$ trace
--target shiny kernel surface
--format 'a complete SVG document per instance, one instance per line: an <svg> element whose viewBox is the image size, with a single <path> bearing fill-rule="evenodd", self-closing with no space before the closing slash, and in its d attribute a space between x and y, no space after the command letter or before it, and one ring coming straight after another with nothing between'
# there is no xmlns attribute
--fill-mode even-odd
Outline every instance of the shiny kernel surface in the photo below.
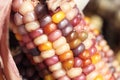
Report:
<svg viewBox="0 0 120 80"><path fill-rule="evenodd" d="M88 33L84 31L82 31L79 35L79 40L80 38L83 42L86 38L87 40L88 34Z"/></svg>
<svg viewBox="0 0 120 80"><path fill-rule="evenodd" d="M57 24L59 25L57 25L59 29L63 29L64 28L69 24L70 24L68 20L66 18L64 19Z"/></svg>
<svg viewBox="0 0 120 80"><path fill-rule="evenodd" d="M59 58L61 62L69 59L73 58L73 52L70 50L66 52L60 55L59 54Z"/></svg>
<svg viewBox="0 0 120 80"><path fill-rule="evenodd" d="M56 30L57 28L56 24L52 23L50 23L46 25L43 29L46 35L47 34L48 35L49 34Z"/></svg>
<svg viewBox="0 0 120 80"><path fill-rule="evenodd" d="M101 55L99 53L95 53L97 54L94 54L91 58L93 64L94 64L98 63L101 59Z"/></svg>
<svg viewBox="0 0 120 80"><path fill-rule="evenodd" d="M73 49L77 47L77 45L78 47L81 42L81 40L80 39L76 39L74 40L73 41L69 43L71 49Z"/></svg>
<svg viewBox="0 0 120 80"><path fill-rule="evenodd" d="M96 80L104 80L103 76L102 75L98 75L93 79Z"/></svg>
<svg viewBox="0 0 120 80"><path fill-rule="evenodd" d="M38 47L40 51L43 51L52 49L52 43L48 41L49 42L45 42L45 43L39 45Z"/></svg>
<svg viewBox="0 0 120 80"><path fill-rule="evenodd" d="M52 16L52 20L53 22L58 23L65 18L65 16L64 12L60 11L58 12Z"/></svg>
<svg viewBox="0 0 120 80"><path fill-rule="evenodd" d="M78 33L76 31L72 31L67 37L66 40L67 38L67 42L70 42L78 37Z"/></svg>
<svg viewBox="0 0 120 80"><path fill-rule="evenodd" d="M83 66L81 67L85 67L93 63L92 62L91 58L90 57L89 59L83 60Z"/></svg>
<svg viewBox="0 0 120 80"><path fill-rule="evenodd" d="M74 49L73 50L74 56L77 56L82 53L85 49L85 45L81 43L79 46Z"/></svg>
<svg viewBox="0 0 120 80"><path fill-rule="evenodd" d="M65 70L68 70L72 68L74 64L74 59L69 59L69 60L62 62L62 65Z"/></svg>
<svg viewBox="0 0 120 80"><path fill-rule="evenodd" d="M90 58L90 54L89 50L86 50L80 54L79 57L84 60Z"/></svg>

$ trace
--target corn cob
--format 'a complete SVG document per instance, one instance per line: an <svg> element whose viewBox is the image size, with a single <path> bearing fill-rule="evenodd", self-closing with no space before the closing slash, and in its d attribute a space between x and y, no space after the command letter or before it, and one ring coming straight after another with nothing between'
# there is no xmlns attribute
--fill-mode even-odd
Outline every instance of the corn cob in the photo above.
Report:
<svg viewBox="0 0 120 80"><path fill-rule="evenodd" d="M101 59L105 58L105 56L101 56L101 53L109 52L109 53L105 55L110 56L112 56L112 52L105 42L104 39L97 42L96 37L97 39L98 34L93 34L93 32L90 28L88 24L86 24L84 18L81 14L74 1L72 0L69 1L65 0L49 0L45 2L47 3L41 3L37 4L30 0L26 0L26 1L17 2L19 3L18 7L14 6L14 8L13 8L15 12L14 16L14 20L16 28L12 29L18 41L22 43L21 45L25 48L27 49L27 53L32 55L32 60L33 58L34 63L38 65L41 73L45 73L42 77L46 80L55 80L53 79L62 80L99 80L97 79L104 80L111 80L111 78L113 78L112 72L109 71L109 65L103 60ZM99 49L100 46L103 49ZM103 66L107 66L104 69ZM103 64L102 66L99 64Z"/></svg>

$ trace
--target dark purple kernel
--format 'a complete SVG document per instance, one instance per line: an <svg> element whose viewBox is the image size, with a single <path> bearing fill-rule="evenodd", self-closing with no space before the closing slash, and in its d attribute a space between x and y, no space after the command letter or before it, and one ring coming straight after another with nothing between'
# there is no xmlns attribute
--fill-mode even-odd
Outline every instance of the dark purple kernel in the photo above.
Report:
<svg viewBox="0 0 120 80"><path fill-rule="evenodd" d="M34 49L30 49L29 51L32 56L39 56L40 54L39 50L36 48L32 48Z"/></svg>
<svg viewBox="0 0 120 80"><path fill-rule="evenodd" d="M23 58L23 55L21 53L13 57L14 60L16 64L22 63L21 62Z"/></svg>
<svg viewBox="0 0 120 80"><path fill-rule="evenodd" d="M47 15L43 17L40 21L40 27L42 27L42 28L52 21L52 20L51 16Z"/></svg>
<svg viewBox="0 0 120 80"><path fill-rule="evenodd" d="M79 46L74 49L73 50L74 56L77 56L85 50L85 46L82 42Z"/></svg>
<svg viewBox="0 0 120 80"><path fill-rule="evenodd" d="M34 75L35 71L33 67L27 67L26 70L26 76L28 77L32 77Z"/></svg>
<svg viewBox="0 0 120 80"><path fill-rule="evenodd" d="M38 4L35 8L35 11L38 16L39 19L41 20L44 16L48 14L47 6L42 4Z"/></svg>
<svg viewBox="0 0 120 80"><path fill-rule="evenodd" d="M63 36L67 36L69 33L73 31L73 26L69 24L70 25L68 25L64 28L62 30L62 34Z"/></svg>
<svg viewBox="0 0 120 80"><path fill-rule="evenodd" d="M40 71L47 68L45 64L42 62L38 64L38 67Z"/></svg>
<svg viewBox="0 0 120 80"><path fill-rule="evenodd" d="M58 28L61 29L65 28L69 23L70 22L66 19L64 19L58 24Z"/></svg>

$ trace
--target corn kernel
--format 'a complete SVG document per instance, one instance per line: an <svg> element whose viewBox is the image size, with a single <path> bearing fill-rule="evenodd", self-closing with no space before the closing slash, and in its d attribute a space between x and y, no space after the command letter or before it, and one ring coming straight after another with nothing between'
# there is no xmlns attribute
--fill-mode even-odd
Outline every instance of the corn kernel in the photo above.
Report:
<svg viewBox="0 0 120 80"><path fill-rule="evenodd" d="M22 40L22 36L19 34L15 34L16 39L20 41Z"/></svg>
<svg viewBox="0 0 120 80"><path fill-rule="evenodd" d="M58 12L52 16L52 20L53 22L58 23L65 18L65 16L64 12L60 11Z"/></svg>
<svg viewBox="0 0 120 80"><path fill-rule="evenodd" d="M45 76L44 79L45 80L55 80L52 75L49 74Z"/></svg>
<svg viewBox="0 0 120 80"><path fill-rule="evenodd" d="M45 43L39 45L38 47L40 51L43 51L52 49L52 43L48 41L49 42L45 42Z"/></svg>
<svg viewBox="0 0 120 80"><path fill-rule="evenodd" d="M94 64L98 63L101 59L101 57L99 53L95 53L97 54L94 54L91 58L93 64Z"/></svg>
<svg viewBox="0 0 120 80"><path fill-rule="evenodd" d="M98 75L93 79L96 80L104 80L102 75Z"/></svg>

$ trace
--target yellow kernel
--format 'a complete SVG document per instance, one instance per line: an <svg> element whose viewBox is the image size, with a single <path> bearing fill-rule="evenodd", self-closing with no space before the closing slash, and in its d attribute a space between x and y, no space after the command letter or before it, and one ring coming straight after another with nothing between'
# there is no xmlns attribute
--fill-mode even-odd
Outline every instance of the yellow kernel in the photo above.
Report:
<svg viewBox="0 0 120 80"><path fill-rule="evenodd" d="M62 11L60 11L56 13L52 16L52 20L54 23L58 23L65 18L65 13Z"/></svg>
<svg viewBox="0 0 120 80"><path fill-rule="evenodd" d="M99 35L100 31L98 29L94 29L94 31L93 31L95 35Z"/></svg>
<svg viewBox="0 0 120 80"><path fill-rule="evenodd" d="M95 53L97 54L94 54L91 58L93 64L94 64L98 63L101 59L101 57L99 53Z"/></svg>
<svg viewBox="0 0 120 80"><path fill-rule="evenodd" d="M93 79L96 80L104 80L102 75L98 75Z"/></svg>
<svg viewBox="0 0 120 80"><path fill-rule="evenodd" d="M52 43L48 41L49 42L45 42L45 43L39 45L38 47L40 51L43 51L52 49Z"/></svg>
<svg viewBox="0 0 120 80"><path fill-rule="evenodd" d="M90 24L91 23L91 19L89 17L85 17L85 20L87 24Z"/></svg>

